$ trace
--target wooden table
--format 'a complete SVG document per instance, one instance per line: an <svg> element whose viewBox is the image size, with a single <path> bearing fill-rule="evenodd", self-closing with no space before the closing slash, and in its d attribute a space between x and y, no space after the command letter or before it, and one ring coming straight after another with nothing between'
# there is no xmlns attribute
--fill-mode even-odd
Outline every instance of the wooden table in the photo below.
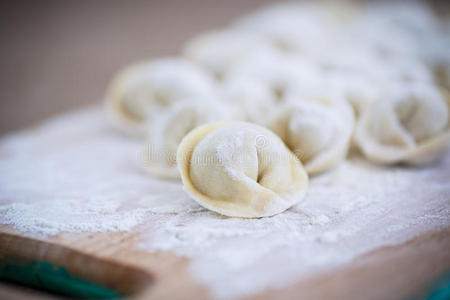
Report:
<svg viewBox="0 0 450 300"><path fill-rule="evenodd" d="M68 109L99 101L102 97L107 84L113 74L124 65L132 61L153 56L165 56L179 53L183 43L194 34L206 29L223 27L234 18L262 5L268 1L237 0L216 2L206 1L133 1L126 4L122 1L46 1L37 2L19 1L3 1L0 5L0 35L2 43L0 50L0 134L31 125L40 120ZM364 295L364 299L399 299L423 293L432 280L450 268L450 230L426 234L396 247L385 247L368 254L337 270L299 282L282 290L266 292L251 298L290 298L301 295L302 299L334 298L339 299L357 299ZM208 297L208 293L190 280L185 268L187 261L166 253L155 255L146 255L146 270L130 277L137 276L158 283L145 290L139 285L130 289L138 289L147 299L176 298L184 298L188 295L200 299ZM106 240L104 235L95 238L108 241L111 251L101 254L100 260L105 263L106 270L119 261L132 265L125 243L133 237L125 234L109 234ZM51 248L35 240L24 240L8 227L2 227L0 246L3 252L7 247L26 257L31 254L28 245L40 246L42 258L52 254ZM82 262L89 258L80 254L80 250L91 252L95 249L81 248L92 243L92 234L81 234L54 238L62 246L58 248L61 252L60 263L64 265L64 255L72 255ZM0 283L0 299L52 299L56 297L16 286ZM75 264L74 271L88 277L102 276L102 272L83 273ZM178 280L178 289L170 285L173 281L165 281L160 278L174 278ZM79 242L75 248L73 241Z"/></svg>
<svg viewBox="0 0 450 300"><path fill-rule="evenodd" d="M24 237L9 226L4 225L0 227L0 258L13 254L21 261L37 260L49 262L56 266L64 267L71 275L115 289L123 294L145 299L211 299L208 290L194 281L187 269L188 259L178 257L169 252L150 253L137 250L132 247L134 238L138 232L118 233L95 233L61 234L45 241ZM350 263L331 271L304 279L282 289L265 291L248 298L250 299L292 299L301 295L301 299L377 299L404 299L412 296L419 297L424 295L430 287L430 281L444 274L450 267L450 229L440 232L424 234L417 238L397 246L385 247L359 257ZM3 285L0 288L0 295L8 299L11 295L20 299L28 298L31 292L27 289L22 291ZM32 294L41 296L34 291Z"/></svg>

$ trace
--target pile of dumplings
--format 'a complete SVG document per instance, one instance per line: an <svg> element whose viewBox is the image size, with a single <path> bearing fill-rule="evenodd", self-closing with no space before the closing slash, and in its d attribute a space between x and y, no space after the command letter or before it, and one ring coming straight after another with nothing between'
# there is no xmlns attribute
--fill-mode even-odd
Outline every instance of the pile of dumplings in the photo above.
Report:
<svg viewBox="0 0 450 300"><path fill-rule="evenodd" d="M196 37L186 44L182 56L157 59L137 63L119 72L110 85L106 97L108 115L116 128L126 134L143 140L146 145L143 166L150 174L161 178L182 180L185 190L193 199L206 208L227 216L240 217L263 217L280 213L305 198L309 177L332 169L345 159L351 148L375 163L423 165L437 159L446 150L450 140L450 20L437 16L431 8L420 2L378 2L364 4L327 2L313 3L281 3L266 7L237 20L226 29L207 32Z"/></svg>

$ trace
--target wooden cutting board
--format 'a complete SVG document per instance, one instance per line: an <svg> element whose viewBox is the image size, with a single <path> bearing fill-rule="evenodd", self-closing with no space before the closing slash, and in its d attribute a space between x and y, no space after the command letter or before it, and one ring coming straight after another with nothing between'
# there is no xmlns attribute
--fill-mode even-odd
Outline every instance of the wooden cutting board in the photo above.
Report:
<svg viewBox="0 0 450 300"><path fill-rule="evenodd" d="M207 287L197 282L188 268L190 263L189 259L177 256L169 252L150 253L140 249L139 244L144 236L150 232L153 224L150 218L130 231L109 233L63 233L53 236L38 238L29 236L18 231L10 225L0 225L0 278L14 280L35 286L86 298L113 298L122 295L148 299L211 299L213 295ZM396 246L379 248L335 269L330 269L306 278L298 279L295 283L276 290L265 290L253 295L248 299L290 299L294 298L311 299L401 299L426 292L429 284L450 268L450 227L446 231L422 234L413 240ZM100 137L107 135L102 147L93 147L95 155L87 157L88 164L98 158L97 153L104 156L103 147L116 147L125 141L115 139L116 134L102 118L101 111L89 110L85 114L68 116L38 128L26 139L22 137L20 141L32 139L27 145L20 143L10 149L11 153L21 149L33 154L32 158L39 159L38 153L46 153L48 147L57 145L71 147L75 142L86 143L93 140L99 141ZM69 160L59 159L58 164L68 168L71 174L78 178L85 173L72 173L76 169L65 164ZM43 201L42 212L56 203ZM43 176L39 168L30 176ZM122 172L122 159L118 159L118 170ZM15 168L27 167L29 164L14 164ZM73 152L63 152L65 157L72 157ZM76 157L75 162L84 161L81 157ZM33 195L28 193L26 199L33 199ZM39 217L39 206L35 206L36 213ZM152 182L152 188L161 184ZM63 119L68 123L62 128ZM12 180L3 184L14 184Z"/></svg>
<svg viewBox="0 0 450 300"><path fill-rule="evenodd" d="M176 256L169 252L149 253L138 250L134 246L136 237L143 228L123 233L80 233L60 234L53 237L38 239L25 236L16 231L10 225L0 225L0 258L3 277L7 276L48 289L89 298L109 298L123 295L149 299L210 299L211 295L206 287L202 286L193 279L187 269L189 259ZM425 295L431 282L450 268L450 229L444 231L424 234L401 245L380 248L357 258L351 263L324 273L307 278L279 290L268 290L252 296L248 299L290 299L294 298L309 299L394 299Z"/></svg>

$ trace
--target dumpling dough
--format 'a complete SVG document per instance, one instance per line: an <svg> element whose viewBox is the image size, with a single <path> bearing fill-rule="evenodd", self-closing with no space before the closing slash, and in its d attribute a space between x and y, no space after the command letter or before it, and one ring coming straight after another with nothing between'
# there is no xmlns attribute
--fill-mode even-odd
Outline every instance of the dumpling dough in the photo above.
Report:
<svg viewBox="0 0 450 300"><path fill-rule="evenodd" d="M204 67L213 74L217 81L222 81L227 77L228 73L232 67L248 58L250 56L254 55L255 52L268 51L274 50L270 45L254 35L253 33L230 29L231 30L215 31L207 32L196 37L187 43L184 50L184 55L189 59Z"/></svg>
<svg viewBox="0 0 450 300"><path fill-rule="evenodd" d="M182 141L177 152L177 161L186 192L203 207L227 216L248 218L269 216L277 214L287 209L304 198L308 182L308 177L300 161L292 154L275 134L264 128L254 124L234 121L236 122L221 122L204 125L190 132Z"/></svg>
<svg viewBox="0 0 450 300"><path fill-rule="evenodd" d="M431 83L433 79L433 75L427 67L423 63L410 59L394 57L396 58L381 58L374 55L366 57L360 63L352 56L358 56L352 52L351 62L355 65L344 63L342 67L330 70L326 74L327 84L331 90L338 92L350 102L358 115L366 107L382 98L389 86L403 85L408 83L423 82ZM336 57L337 63L343 60ZM348 50L345 55L348 57Z"/></svg>
<svg viewBox="0 0 450 300"><path fill-rule="evenodd" d="M121 71L113 81L107 93L107 107L114 125L127 134L141 136L145 135L146 129L146 124L148 120L170 108L173 104L184 101L191 101L197 99L209 99L214 97L214 88L213 81L209 74L197 66L184 59L174 58L167 58L154 61L136 64Z"/></svg>
<svg viewBox="0 0 450 300"><path fill-rule="evenodd" d="M392 90L387 97L375 103L368 109L363 112L355 133L355 141L366 157L376 162L390 164L401 162L415 164L427 163L432 160L447 147L450 140L449 112L450 102L449 97L444 97L437 88L429 84L417 84L409 86Z"/></svg>
<svg viewBox="0 0 450 300"><path fill-rule="evenodd" d="M312 175L326 170L334 166L346 157L354 127L354 114L351 106L346 101L328 96L325 98L315 98L305 97L298 101L290 101L280 110L269 126L285 143L290 150L302 161L308 174Z"/></svg>
<svg viewBox="0 0 450 300"><path fill-rule="evenodd" d="M280 105L284 103L287 99L301 96L304 93L308 93L312 90L316 90L321 82L320 72L315 65L298 56L271 52L259 52L254 55L231 70L229 78L221 85L221 98L227 103L235 107L236 117L237 119L255 123L259 125L266 126L271 117Z"/></svg>
<svg viewBox="0 0 450 300"><path fill-rule="evenodd" d="M328 81L327 83L330 89L341 95L351 104L357 116L359 117L359 113L365 108L381 98L383 91L384 84L378 80L368 77L356 72L330 71L332 72L328 72Z"/></svg>
<svg viewBox="0 0 450 300"><path fill-rule="evenodd" d="M221 97L225 103L229 104L233 109L233 113L236 119L253 123L265 126L270 117L273 113L277 106L277 101L274 96L272 91L268 85L256 80L236 79L238 80L230 80L222 85L221 90Z"/></svg>
<svg viewBox="0 0 450 300"><path fill-rule="evenodd" d="M221 120L231 120L231 114L228 108L219 102L209 101L202 102L177 103L171 109L157 117L148 123L148 132L146 145L143 158L145 170L154 175L162 178L175 179L179 179L180 177L176 164L176 155L178 146L185 135L198 126L206 123Z"/></svg>
<svg viewBox="0 0 450 300"><path fill-rule="evenodd" d="M298 55L284 54L266 51L257 53L231 70L230 73L230 81L241 82L243 86L250 84L265 86L274 102L278 104L285 102L289 97L295 97L299 91L303 93L316 88L322 82L320 71L316 65Z"/></svg>
<svg viewBox="0 0 450 300"><path fill-rule="evenodd" d="M339 23L333 12L339 10L344 11L348 6L341 10L337 6L325 5L320 6L313 3L301 3L289 2L287 3L278 3L264 7L239 19L235 22L234 27L244 31L248 31L258 36L265 38L267 42L273 44L280 50L286 52L294 52L309 56L320 49L329 48L329 41L335 37L337 28L340 27Z"/></svg>

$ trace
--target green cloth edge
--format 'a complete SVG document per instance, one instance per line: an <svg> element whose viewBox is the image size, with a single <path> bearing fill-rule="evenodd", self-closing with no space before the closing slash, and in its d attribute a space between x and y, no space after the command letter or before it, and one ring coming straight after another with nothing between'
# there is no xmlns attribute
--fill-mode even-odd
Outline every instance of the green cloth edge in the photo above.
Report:
<svg viewBox="0 0 450 300"><path fill-rule="evenodd" d="M64 267L53 265L52 263L44 261L33 261L24 263L19 262L10 256L9 258L3 258L0 264L0 279L14 282L26 285L32 287L49 291L73 297L85 299L116 299L122 297L119 293L113 290L81 279L75 276L70 275L68 271Z"/></svg>

